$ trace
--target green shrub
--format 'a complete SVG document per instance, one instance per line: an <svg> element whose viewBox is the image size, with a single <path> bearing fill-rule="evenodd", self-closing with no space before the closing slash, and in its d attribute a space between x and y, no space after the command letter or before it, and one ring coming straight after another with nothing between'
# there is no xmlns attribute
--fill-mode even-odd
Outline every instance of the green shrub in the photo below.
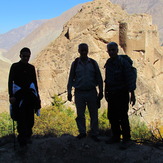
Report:
<svg viewBox="0 0 163 163"><path fill-rule="evenodd" d="M138 116L132 116L131 118L130 116L130 121L131 133L132 139L138 140L136 139L147 140L151 140L152 135L151 132L145 123L146 122L142 122Z"/></svg>
<svg viewBox="0 0 163 163"><path fill-rule="evenodd" d="M61 109L57 107L53 106L50 107L41 109L41 116L35 118L34 134L41 135L46 135L53 134L59 136L65 133L70 134L76 134L76 124L72 115L72 111L69 110L71 109L66 110L66 108L63 108Z"/></svg>
<svg viewBox="0 0 163 163"><path fill-rule="evenodd" d="M63 134L69 134L76 135L77 133L77 129L75 121L74 111L70 108L66 108L63 104L65 103L62 100L62 98L55 95L51 98L53 98L52 106L51 106L44 108L41 109L41 116L37 117L35 117L35 124L33 132L36 135L53 135L60 136Z"/></svg>
<svg viewBox="0 0 163 163"><path fill-rule="evenodd" d="M12 119L11 119L9 114L6 112L4 112L0 114L0 137L6 136L12 134L13 132L13 123Z"/></svg>
<svg viewBox="0 0 163 163"><path fill-rule="evenodd" d="M107 116L107 110L105 109L106 110L99 109L99 129L102 130L108 130L106 129L110 128L110 124L108 119Z"/></svg>

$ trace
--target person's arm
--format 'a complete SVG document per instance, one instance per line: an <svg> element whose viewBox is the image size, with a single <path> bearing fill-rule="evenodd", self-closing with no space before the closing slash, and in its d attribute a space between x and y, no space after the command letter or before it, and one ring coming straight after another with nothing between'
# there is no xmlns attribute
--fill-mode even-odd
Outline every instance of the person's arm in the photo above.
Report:
<svg viewBox="0 0 163 163"><path fill-rule="evenodd" d="M108 87L106 83L105 84L105 99L108 103Z"/></svg>
<svg viewBox="0 0 163 163"><path fill-rule="evenodd" d="M100 100L103 98L103 81L102 76L98 65L96 62L96 74L97 72L96 76L98 84L99 91L99 95L98 96Z"/></svg>
<svg viewBox="0 0 163 163"><path fill-rule="evenodd" d="M135 105L136 101L135 93L136 92L132 91L130 93L130 103L133 107Z"/></svg>
<svg viewBox="0 0 163 163"><path fill-rule="evenodd" d="M39 101L39 110L41 107L41 101L38 88L37 77L34 65L33 68L33 72L32 70L33 80L37 93L38 97L37 97Z"/></svg>
<svg viewBox="0 0 163 163"><path fill-rule="evenodd" d="M68 80L67 89L67 97L68 101L71 101L72 99L72 93L71 93L74 79L75 74L73 73L75 73L74 70L74 61L71 66Z"/></svg>
<svg viewBox="0 0 163 163"><path fill-rule="evenodd" d="M33 80L36 90L39 96L38 84L37 81L37 77L34 65L33 67L33 72L32 70L33 75L32 73L33 77Z"/></svg>
<svg viewBox="0 0 163 163"><path fill-rule="evenodd" d="M14 73L14 66L12 65L10 69L8 81L8 87L9 101L11 104L14 104L16 100L16 98L14 96L13 91L13 87Z"/></svg>

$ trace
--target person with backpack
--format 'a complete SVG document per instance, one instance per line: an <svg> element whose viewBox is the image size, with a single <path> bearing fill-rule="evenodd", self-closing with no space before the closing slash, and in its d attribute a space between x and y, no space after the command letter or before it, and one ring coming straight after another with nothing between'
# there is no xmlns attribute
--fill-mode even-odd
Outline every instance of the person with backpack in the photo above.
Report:
<svg viewBox="0 0 163 163"><path fill-rule="evenodd" d="M31 54L31 52L29 48L26 47L20 50L20 61L12 64L10 70L8 82L8 84L9 100L11 105L10 110L11 118L15 121L17 122L18 140L20 147L23 147L27 145L27 143L31 143L30 139L32 134L32 129L34 125L34 113L36 113L41 107L41 103L38 91L37 80L36 78L35 67L27 62L29 61Z"/></svg>
<svg viewBox="0 0 163 163"><path fill-rule="evenodd" d="M129 107L129 103L133 105L135 105L136 100L134 91L136 88L136 80L137 76L136 74L136 70L132 65L133 61L126 55L118 55L118 47L117 43L113 42L110 42L107 46L107 51L110 57L106 62L105 66L105 98L108 103L108 118L111 124L112 136L109 140L105 142L109 144L121 142L121 134L123 138L122 142L124 146L131 142L130 128L128 114Z"/></svg>
<svg viewBox="0 0 163 163"><path fill-rule="evenodd" d="M86 133L86 126L85 113L86 107L87 105L90 116L90 119L91 137L94 141L99 141L98 134L98 108L99 102L103 97L103 82L100 70L98 65L96 61L88 57L88 45L85 43L81 43L78 47L78 51L80 55L80 57L75 59L76 60L72 62L69 77L67 86L68 96L68 100L71 101L72 99L72 95L71 91L73 86L75 89L75 94L74 92L75 99L75 103L77 111L77 116L76 121L79 132L79 135L76 137L79 139L85 138L87 136ZM97 93L96 86L98 86L99 91Z"/></svg>

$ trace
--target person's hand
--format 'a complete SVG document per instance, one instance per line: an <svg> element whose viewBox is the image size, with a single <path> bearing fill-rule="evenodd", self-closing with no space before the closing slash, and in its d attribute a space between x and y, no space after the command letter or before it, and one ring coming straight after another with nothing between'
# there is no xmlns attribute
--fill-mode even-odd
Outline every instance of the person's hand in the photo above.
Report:
<svg viewBox="0 0 163 163"><path fill-rule="evenodd" d="M10 103L13 104L16 102L16 98L14 97L10 97L9 100Z"/></svg>
<svg viewBox="0 0 163 163"><path fill-rule="evenodd" d="M130 103L133 107L135 105L136 101L135 93L133 92L131 92L130 101Z"/></svg>
<svg viewBox="0 0 163 163"><path fill-rule="evenodd" d="M72 94L70 93L68 93L68 97L67 95L68 101L72 101Z"/></svg>
<svg viewBox="0 0 163 163"><path fill-rule="evenodd" d="M98 96L99 100L102 100L103 96L103 92L99 92Z"/></svg>

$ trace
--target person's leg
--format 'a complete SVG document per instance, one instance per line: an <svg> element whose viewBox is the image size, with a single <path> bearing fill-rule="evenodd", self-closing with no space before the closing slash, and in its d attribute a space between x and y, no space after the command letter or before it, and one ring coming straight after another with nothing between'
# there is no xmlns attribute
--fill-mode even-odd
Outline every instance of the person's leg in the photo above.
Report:
<svg viewBox="0 0 163 163"><path fill-rule="evenodd" d="M97 136L98 134L98 113L97 98L97 92L95 89L90 91L87 93L87 104L89 112L90 117L90 121L91 135L93 136Z"/></svg>
<svg viewBox="0 0 163 163"><path fill-rule="evenodd" d="M30 142L30 138L31 138L33 131L32 133L32 129L34 125L34 108L33 110L31 106L29 109L28 107L28 111L26 113L27 117L26 115L27 123L26 121L27 125L27 129L26 127L27 131L26 129L26 135L27 143Z"/></svg>
<svg viewBox="0 0 163 163"><path fill-rule="evenodd" d="M128 118L129 103L129 94L128 92L124 92L123 97L122 95L121 100L122 98L121 105L120 117L121 115L120 120L121 118L120 122L122 130L123 139L126 140L130 140L131 137L130 132L129 117Z"/></svg>
<svg viewBox="0 0 163 163"><path fill-rule="evenodd" d="M117 95L113 94L111 94L110 96L109 94L108 109L108 118L110 122L111 126L112 134L113 134L112 136L115 141L119 141L120 140L121 130L120 125L119 110L119 103Z"/></svg>
<svg viewBox="0 0 163 163"><path fill-rule="evenodd" d="M18 118L17 125L18 137L17 138L20 145L21 146L25 146L27 144L26 139L26 115L24 111L24 108L21 108L20 115L19 120Z"/></svg>
<svg viewBox="0 0 163 163"><path fill-rule="evenodd" d="M34 125L34 114L33 103L30 101L32 101L28 96L28 98L26 97L23 102L20 108L20 117L18 121L17 122L17 129L19 134L18 136L18 140L21 146L26 145L28 140L29 140L32 134L32 129Z"/></svg>
<svg viewBox="0 0 163 163"><path fill-rule="evenodd" d="M85 115L86 105L85 98L82 92L76 91L75 92L75 103L77 111L77 116L76 121L78 129L80 134L86 134L86 126Z"/></svg>

